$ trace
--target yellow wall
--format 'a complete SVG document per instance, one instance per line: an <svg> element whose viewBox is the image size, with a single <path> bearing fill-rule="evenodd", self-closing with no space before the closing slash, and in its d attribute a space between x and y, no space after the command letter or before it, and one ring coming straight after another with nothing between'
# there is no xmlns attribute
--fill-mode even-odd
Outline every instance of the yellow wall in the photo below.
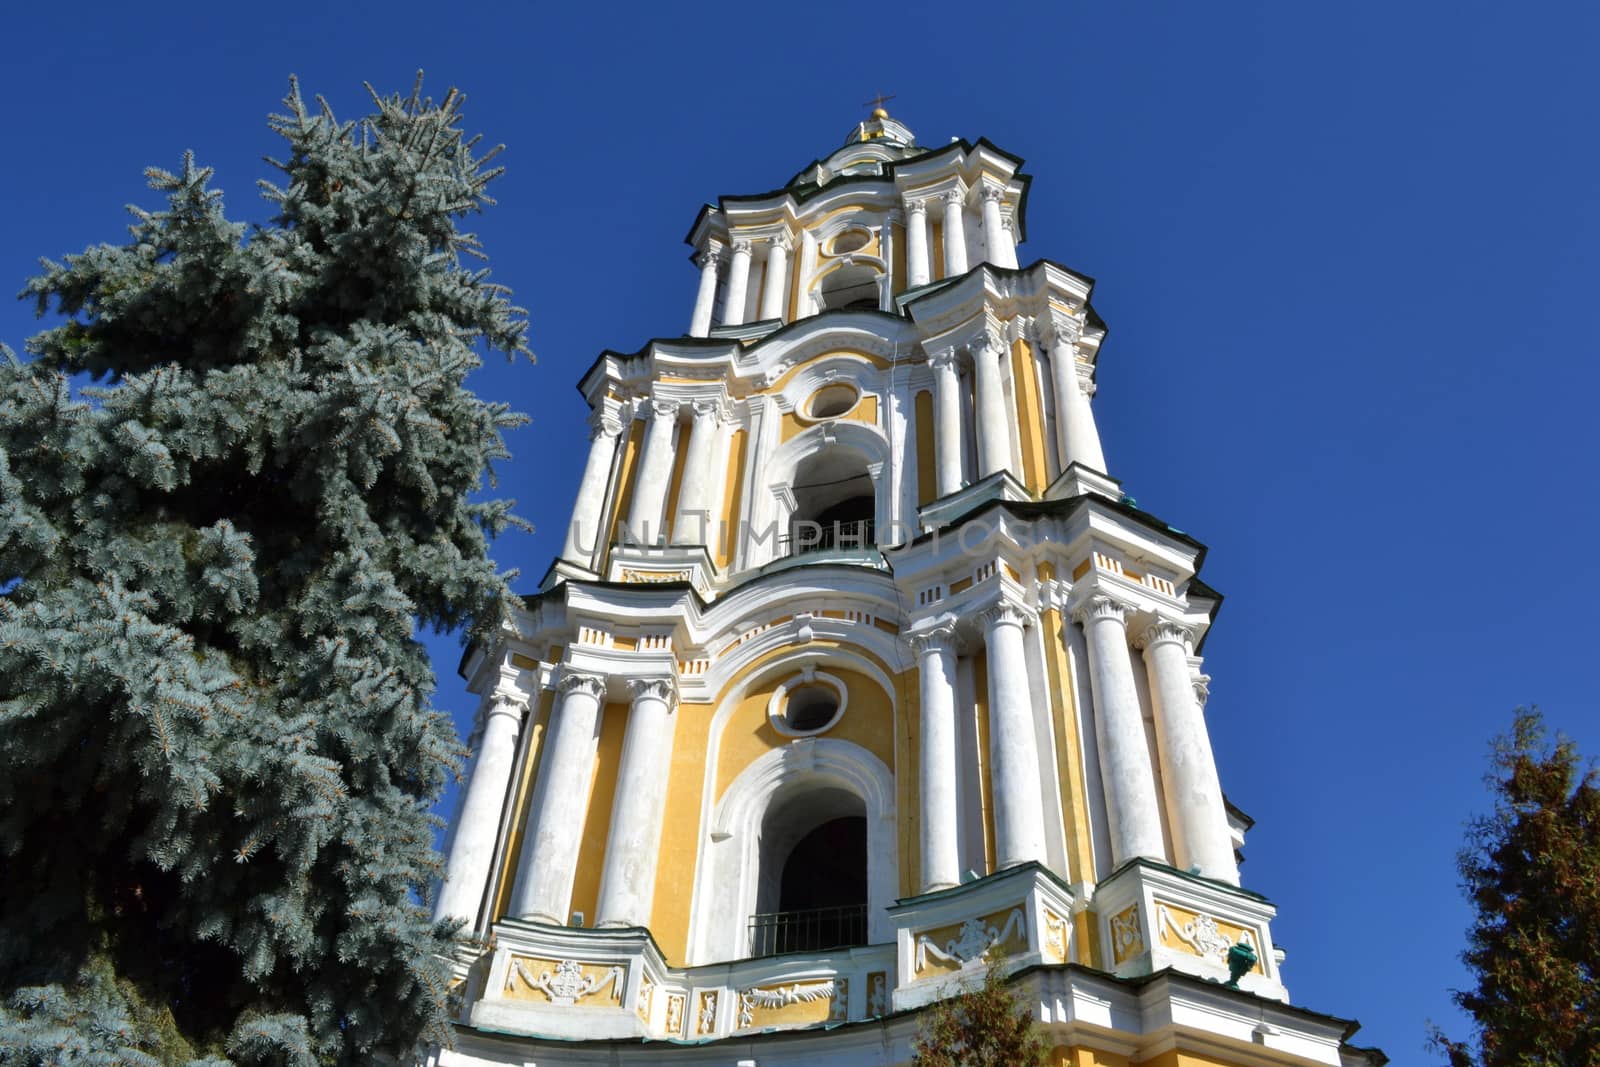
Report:
<svg viewBox="0 0 1600 1067"><path fill-rule="evenodd" d="M1051 714L1059 762L1058 769L1070 879L1077 881L1095 881L1086 787L1077 726L1078 714L1070 663L1063 640L1064 621L1057 609L1051 608L1041 613L1040 624L1044 640L1046 675L1050 693Z"/></svg>
<svg viewBox="0 0 1600 1067"><path fill-rule="evenodd" d="M674 434L674 463L670 477L664 521L664 529L672 531L676 518L677 506L688 454L688 438L693 426L686 423L678 425ZM704 478L709 476L710 472L694 472L696 477ZM697 517L692 524L697 525L700 521Z"/></svg>
<svg viewBox="0 0 1600 1067"><path fill-rule="evenodd" d="M944 253L943 228L942 221L933 220L930 226L929 255L930 280L941 280L944 276Z"/></svg>
<svg viewBox="0 0 1600 1067"><path fill-rule="evenodd" d="M980 874L993 873L997 868L990 766L989 694L986 651L980 650L973 658L976 721L978 745L977 766L980 785L979 793L984 839L985 869Z"/></svg>
<svg viewBox="0 0 1600 1067"><path fill-rule="evenodd" d="M729 446L725 502L720 542L716 550L716 562L719 568L725 568L731 564L735 555L739 533L739 520L742 512L744 479L743 474L748 442L748 432L741 427L733 433Z"/></svg>
<svg viewBox="0 0 1600 1067"><path fill-rule="evenodd" d="M681 704L676 713L678 720L674 737L650 929L667 962L679 965L686 961L701 817L701 801L709 730L716 704Z"/></svg>
<svg viewBox="0 0 1600 1067"><path fill-rule="evenodd" d="M925 505L937 497L937 475L934 430L934 402L932 392L924 390L915 396L914 409L917 454L918 506Z"/></svg>
<svg viewBox="0 0 1600 1067"><path fill-rule="evenodd" d="M797 669L792 672L776 672L743 695L727 720L720 736L715 795L719 800L733 779L759 757L772 749L783 747L793 740L774 729L767 716L767 705L778 684L798 673ZM853 670L835 665L827 665L823 669L841 680L848 689L847 709L839 722L822 736L855 743L870 751L891 769L895 766L893 715L893 699L875 681ZM811 647L838 647L832 642L812 642Z"/></svg>
<svg viewBox="0 0 1600 1067"><path fill-rule="evenodd" d="M1011 352L1012 372L1024 483L1031 492L1041 493L1047 485L1048 470L1044 437L1044 421L1035 364L1028 343L1020 338L1013 343Z"/></svg>
<svg viewBox="0 0 1600 1067"><path fill-rule="evenodd" d="M622 744L629 708L626 703L612 703L605 706L601 726L594 773L580 847L570 911L584 911L588 927L595 923L600 880L609 830Z"/></svg>
<svg viewBox="0 0 1600 1067"><path fill-rule="evenodd" d="M601 540L603 547L599 555L601 570L609 556L609 548L614 540L617 523L626 521L628 510L633 494L635 469L637 465L645 428L643 421L635 420L631 425L627 438L623 457L612 492L613 505L602 530Z"/></svg>

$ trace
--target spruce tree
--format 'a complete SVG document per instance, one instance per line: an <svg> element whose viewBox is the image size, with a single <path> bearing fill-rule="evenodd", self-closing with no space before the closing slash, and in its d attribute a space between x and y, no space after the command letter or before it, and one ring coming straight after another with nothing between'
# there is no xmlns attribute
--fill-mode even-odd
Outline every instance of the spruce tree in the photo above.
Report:
<svg viewBox="0 0 1600 1067"><path fill-rule="evenodd" d="M48 263L23 293L65 320L28 342L28 360L0 352L0 1063L369 1063L448 1036L444 965L456 930L430 922L426 896L440 869L430 808L462 753L448 719L430 704L434 679L418 625L481 636L503 620L512 595L487 555L488 540L514 522L507 502L475 499L518 416L465 388L484 351L525 354L525 315L471 258L482 252L460 221L491 203L492 156L462 132L460 94L424 100L413 94L380 99L361 122L339 122L323 100L308 106L295 85L270 125L287 143L275 183L260 183L273 217L254 227L234 223L190 154L177 172L147 172L166 208L133 212L132 239Z"/></svg>
<svg viewBox="0 0 1600 1067"><path fill-rule="evenodd" d="M1473 1018L1474 1040L1453 1041L1435 1028L1432 1041L1454 1067L1589 1067L1600 1062L1600 773L1583 767L1574 743L1563 737L1550 744L1538 711L1518 710L1510 733L1494 741L1488 783L1496 801L1491 814L1473 820L1457 865L1475 917L1463 959L1477 981L1474 988L1453 993L1456 1003Z"/></svg>

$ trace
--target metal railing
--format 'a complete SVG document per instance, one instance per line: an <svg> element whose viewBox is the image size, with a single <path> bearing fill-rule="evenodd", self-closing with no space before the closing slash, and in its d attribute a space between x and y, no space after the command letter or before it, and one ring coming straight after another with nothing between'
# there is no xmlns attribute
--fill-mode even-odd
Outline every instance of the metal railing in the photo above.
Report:
<svg viewBox="0 0 1600 1067"><path fill-rule="evenodd" d="M780 551L783 556L792 556L810 552L853 549L869 549L875 547L875 520L864 519L821 524L807 520L795 522L790 529L789 535L780 541Z"/></svg>
<svg viewBox="0 0 1600 1067"><path fill-rule="evenodd" d="M768 913L752 915L748 924L751 956L762 956L793 952L812 952L867 944L867 909L865 904L860 904Z"/></svg>

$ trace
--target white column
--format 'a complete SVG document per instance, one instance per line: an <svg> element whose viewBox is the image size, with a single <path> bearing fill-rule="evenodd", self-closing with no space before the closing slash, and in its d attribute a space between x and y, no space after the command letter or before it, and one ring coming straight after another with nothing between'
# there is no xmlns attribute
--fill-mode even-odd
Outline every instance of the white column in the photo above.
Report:
<svg viewBox="0 0 1600 1067"><path fill-rule="evenodd" d="M1157 795L1148 742L1134 678L1125 625L1126 606L1108 597L1094 596L1076 608L1072 616L1085 628L1099 759L1105 791L1114 866L1140 855L1166 862Z"/></svg>
<svg viewBox="0 0 1600 1067"><path fill-rule="evenodd" d="M1046 861L1042 791L1037 741L1034 723L1034 703L1029 685L1022 630L1027 617L1020 607L1003 601L981 613L988 659L990 742L997 867L1002 869L1031 861Z"/></svg>
<svg viewBox="0 0 1600 1067"><path fill-rule="evenodd" d="M1004 342L996 338L985 338L970 348L974 365L975 402L979 452L979 476L984 477L1009 467L1011 456L1009 422L999 361L1005 350Z"/></svg>
<svg viewBox="0 0 1600 1067"><path fill-rule="evenodd" d="M1001 207L1004 191L999 187L984 185L978 191L982 206L983 231L987 262L999 266L1015 265L1005 262L1004 250L1006 237L1003 226Z"/></svg>
<svg viewBox="0 0 1600 1067"><path fill-rule="evenodd" d="M642 543L663 544L665 506L674 461L678 408L677 402L657 400L651 404L652 413L635 479L628 523L628 533Z"/></svg>
<svg viewBox="0 0 1600 1067"><path fill-rule="evenodd" d="M553 712L539 770L540 780L523 847L512 907L514 916L563 926L567 924L581 838L595 766L605 684L601 676L579 672L567 672L558 681L559 702Z"/></svg>
<svg viewBox="0 0 1600 1067"><path fill-rule="evenodd" d="M951 190L944 194L944 210L943 241L945 277L949 278L965 273L968 267L964 219L964 194L959 190Z"/></svg>
<svg viewBox="0 0 1600 1067"><path fill-rule="evenodd" d="M938 494L941 498L962 488L963 423L959 373L956 365L957 351L951 348L935 352L929 359L934 375L936 481Z"/></svg>
<svg viewBox="0 0 1600 1067"><path fill-rule="evenodd" d="M714 532L710 515L711 496L723 473L712 469L719 424L720 405L715 400L695 400L692 406L693 415L671 541L675 545L710 545Z"/></svg>
<svg viewBox="0 0 1600 1067"><path fill-rule="evenodd" d="M752 250L749 240L736 240L731 243L732 252L724 300L723 325L735 326L744 324Z"/></svg>
<svg viewBox="0 0 1600 1067"><path fill-rule="evenodd" d="M958 822L960 765L957 743L955 701L956 644L953 625L944 624L913 634L910 639L918 661L920 683L919 818L922 864L920 892L925 893L959 884Z"/></svg>
<svg viewBox="0 0 1600 1067"><path fill-rule="evenodd" d="M1107 472L1086 384L1078 373L1077 351L1072 332L1058 326L1052 331L1050 357L1052 385L1054 390L1058 441L1063 471L1074 463L1103 474Z"/></svg>
<svg viewBox="0 0 1600 1067"><path fill-rule="evenodd" d="M1197 868L1203 876L1238 884L1238 873L1225 806L1203 712L1197 701L1188 661L1188 645L1193 636L1186 626L1160 618L1145 629L1140 638L1155 708L1156 732L1169 818L1172 822L1176 865L1186 869Z"/></svg>
<svg viewBox="0 0 1600 1067"><path fill-rule="evenodd" d="M715 295L718 279L718 261L721 247L713 242L694 258L701 271L689 332L690 336L706 338L710 329Z"/></svg>
<svg viewBox="0 0 1600 1067"><path fill-rule="evenodd" d="M1008 216L1002 221L1003 233L1002 255L1006 258L1000 264L1014 269L1019 266L1017 250L1016 223L1014 216Z"/></svg>
<svg viewBox="0 0 1600 1067"><path fill-rule="evenodd" d="M599 526L622 424L603 412L592 423L591 447L581 479L562 553L563 559L587 568L592 565L596 548L605 537Z"/></svg>
<svg viewBox="0 0 1600 1067"><path fill-rule="evenodd" d="M787 267L787 256L792 244L788 235L780 234L770 240L759 312L759 320L785 319L788 274Z"/></svg>
<svg viewBox="0 0 1600 1067"><path fill-rule="evenodd" d="M915 287L928 284L930 280L930 269L926 204L925 200L908 198L904 201L907 242L907 253L908 287Z"/></svg>
<svg viewBox="0 0 1600 1067"><path fill-rule="evenodd" d="M617 773L617 783L598 898L596 925L606 927L646 927L651 915L667 784L669 779L676 698L671 678L631 681L632 701Z"/></svg>
<svg viewBox="0 0 1600 1067"><path fill-rule="evenodd" d="M467 783L446 865L446 875L435 904L434 919L459 918L465 921L469 930L477 922L490 871L508 785L513 769L518 738L527 703L521 695L497 689L483 707L481 734Z"/></svg>

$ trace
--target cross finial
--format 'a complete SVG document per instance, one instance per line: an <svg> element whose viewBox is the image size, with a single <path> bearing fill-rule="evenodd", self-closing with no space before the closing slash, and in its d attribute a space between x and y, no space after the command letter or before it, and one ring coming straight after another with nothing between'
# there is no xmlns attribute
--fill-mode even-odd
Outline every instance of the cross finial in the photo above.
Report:
<svg viewBox="0 0 1600 1067"><path fill-rule="evenodd" d="M888 101L897 98L893 95L885 95L880 93L872 99L862 104L863 107L868 107L874 110L883 110L883 105Z"/></svg>

